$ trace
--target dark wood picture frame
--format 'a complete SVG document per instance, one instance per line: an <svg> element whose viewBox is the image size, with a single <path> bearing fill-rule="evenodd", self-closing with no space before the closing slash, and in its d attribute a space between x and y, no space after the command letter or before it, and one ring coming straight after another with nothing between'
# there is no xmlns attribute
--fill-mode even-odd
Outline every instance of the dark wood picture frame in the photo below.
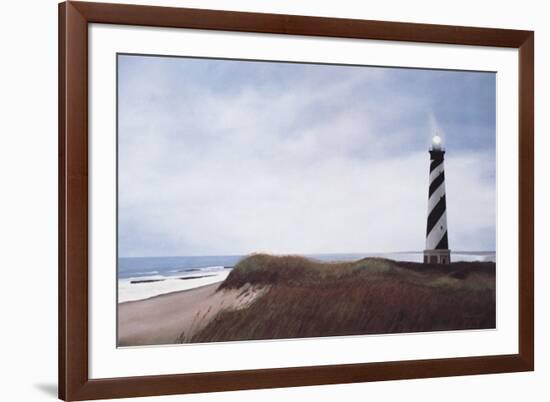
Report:
<svg viewBox="0 0 550 402"><path fill-rule="evenodd" d="M403 379L527 371L534 370L534 76L534 32L526 31L357 20L205 10L97 3L67 2L59 5L59 398L66 400L77 400L190 393ZM519 48L519 235L519 354L507 355L284 368L101 379L90 379L88 372L88 102L88 27L89 23L97 23L317 36Z"/></svg>

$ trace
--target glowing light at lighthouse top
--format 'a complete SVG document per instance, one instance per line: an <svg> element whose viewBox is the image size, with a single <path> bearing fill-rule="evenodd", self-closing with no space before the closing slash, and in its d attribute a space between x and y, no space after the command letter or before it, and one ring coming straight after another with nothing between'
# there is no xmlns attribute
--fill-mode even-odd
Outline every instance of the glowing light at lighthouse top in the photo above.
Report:
<svg viewBox="0 0 550 402"><path fill-rule="evenodd" d="M442 141L440 136L436 135L432 138L432 149L437 150L441 150Z"/></svg>

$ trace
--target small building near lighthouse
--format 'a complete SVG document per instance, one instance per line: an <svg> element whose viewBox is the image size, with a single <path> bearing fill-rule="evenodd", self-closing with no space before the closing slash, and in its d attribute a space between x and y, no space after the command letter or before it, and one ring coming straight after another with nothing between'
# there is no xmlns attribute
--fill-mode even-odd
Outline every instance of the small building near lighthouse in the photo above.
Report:
<svg viewBox="0 0 550 402"><path fill-rule="evenodd" d="M430 166L428 200L428 211L426 237L426 246L424 252L424 263L449 264L451 261L448 238L447 228L446 205L445 180L444 169L444 159L445 151L442 145L440 137L437 135L432 138L432 145L429 151L430 157Z"/></svg>

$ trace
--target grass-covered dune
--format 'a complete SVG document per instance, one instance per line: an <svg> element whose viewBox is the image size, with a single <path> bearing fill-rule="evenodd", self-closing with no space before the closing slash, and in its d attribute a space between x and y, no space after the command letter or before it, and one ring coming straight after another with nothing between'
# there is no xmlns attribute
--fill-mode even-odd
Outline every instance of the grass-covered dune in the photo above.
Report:
<svg viewBox="0 0 550 402"><path fill-rule="evenodd" d="M495 262L458 262L447 265L408 263L376 258L368 258L354 262L325 263L296 256L276 256L257 254L242 260L219 287L218 291L241 289L245 292L252 287L265 289L262 295L244 308L222 311L201 330L192 336L191 342L199 342L352 335L491 328L495 328Z"/></svg>

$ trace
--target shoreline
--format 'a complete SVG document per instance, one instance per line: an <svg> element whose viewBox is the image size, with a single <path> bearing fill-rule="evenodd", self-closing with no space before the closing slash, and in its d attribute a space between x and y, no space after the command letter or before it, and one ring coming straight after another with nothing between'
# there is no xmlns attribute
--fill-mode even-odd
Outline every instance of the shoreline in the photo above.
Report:
<svg viewBox="0 0 550 402"><path fill-rule="evenodd" d="M243 289L233 290L219 290L219 282L194 288L159 295L146 299L125 302L117 304L117 347L123 347L172 344L187 342L196 333L202 329L220 312L239 309L247 306L263 293L263 289L246 286L246 294Z"/></svg>
<svg viewBox="0 0 550 402"><path fill-rule="evenodd" d="M117 283L117 304L135 301L145 300L154 297L167 294L194 289L213 284L218 284L224 281L231 271L230 269L198 275L195 273L186 277L181 275L171 276L154 275L143 277L134 277L119 279Z"/></svg>
<svg viewBox="0 0 550 402"><path fill-rule="evenodd" d="M175 291L159 294L149 297L143 299L131 300L120 302L117 303L117 306L120 306L132 303L136 303L141 302L148 301L159 298L172 295L181 293L190 292L207 287L221 284L224 281L222 281L211 284L208 284L195 287L186 289L178 290L173 290Z"/></svg>
<svg viewBox="0 0 550 402"><path fill-rule="evenodd" d="M121 303L117 307L118 320L117 337L117 347L138 346L161 344L176 344L182 333L190 330L194 323L196 317L202 317L201 310L207 307L205 302L215 294L218 284L213 284L196 288L159 295L146 299Z"/></svg>

